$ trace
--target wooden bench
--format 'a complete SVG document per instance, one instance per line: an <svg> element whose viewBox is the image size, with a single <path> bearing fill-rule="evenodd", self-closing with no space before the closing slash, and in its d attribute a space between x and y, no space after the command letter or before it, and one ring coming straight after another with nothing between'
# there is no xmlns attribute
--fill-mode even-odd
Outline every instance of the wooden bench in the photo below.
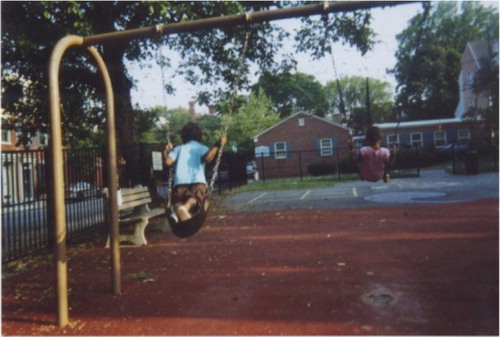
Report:
<svg viewBox="0 0 500 337"><path fill-rule="evenodd" d="M135 246L147 245L147 241L145 235L145 231L150 219L164 214L165 210L163 207L159 208L150 209L148 205L152 200L148 188L144 186L139 185L135 187L127 189L119 189L118 208L120 215L119 223L120 231L122 226L125 227L134 226L134 230L133 234L120 234L119 239L120 243L125 242L130 242ZM106 248L110 248L110 235L108 237Z"/></svg>

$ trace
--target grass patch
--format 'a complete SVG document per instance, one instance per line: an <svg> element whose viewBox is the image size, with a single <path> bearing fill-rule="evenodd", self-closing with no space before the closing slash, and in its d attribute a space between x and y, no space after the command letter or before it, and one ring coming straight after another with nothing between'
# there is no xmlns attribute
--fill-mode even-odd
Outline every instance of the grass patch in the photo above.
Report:
<svg viewBox="0 0 500 337"><path fill-rule="evenodd" d="M281 179L275 179L250 183L233 189L235 193L262 191L288 190L293 189L297 190L304 189L312 189L326 187L330 187L336 183L344 181L359 179L357 174L348 175L341 175L341 179L339 181L338 175L334 175L317 177L306 177L301 180L297 178Z"/></svg>

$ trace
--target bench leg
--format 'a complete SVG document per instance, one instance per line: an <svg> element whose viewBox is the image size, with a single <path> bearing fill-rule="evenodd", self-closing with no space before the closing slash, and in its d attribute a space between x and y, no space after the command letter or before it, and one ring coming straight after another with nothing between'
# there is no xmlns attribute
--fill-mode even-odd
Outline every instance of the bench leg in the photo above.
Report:
<svg viewBox="0 0 500 337"><path fill-rule="evenodd" d="M148 224L149 224L149 220L147 219L142 219L142 220L138 222L135 224L134 233L130 241L134 243L134 245L140 246L145 245L147 245L147 241L145 235L145 230Z"/></svg>
<svg viewBox="0 0 500 337"><path fill-rule="evenodd" d="M140 246L147 245L147 241L145 235L145 230L148 224L149 224L149 220L147 219L142 219L134 224L134 234L130 235L125 234L121 235L119 235L119 239L120 243L123 242L130 242L134 244L136 246ZM107 241L106 245L106 249L110 247L110 237L109 235Z"/></svg>

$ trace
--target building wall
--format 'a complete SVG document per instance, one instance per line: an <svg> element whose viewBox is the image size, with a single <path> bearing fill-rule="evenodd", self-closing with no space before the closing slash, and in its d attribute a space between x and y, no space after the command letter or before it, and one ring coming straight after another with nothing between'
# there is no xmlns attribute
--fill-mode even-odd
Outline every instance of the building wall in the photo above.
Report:
<svg viewBox="0 0 500 337"><path fill-rule="evenodd" d="M455 117L460 118L470 109L475 107L476 108L483 109L488 108L490 104L488 93L480 93L478 94L474 93L473 87L474 79L481 66L478 64L479 60L477 59L478 55L482 55L486 52L487 46L486 42L482 43L476 42L472 43L468 42L461 60L461 71L459 79L460 100L456 110ZM473 50L473 48L481 48L481 50ZM489 60L482 60L482 62L489 62Z"/></svg>
<svg viewBox="0 0 500 337"><path fill-rule="evenodd" d="M473 56L470 47L466 49L462 62L462 71L464 72L464 76L462 80L464 82L463 85L465 104L465 111L472 107L483 108L487 108L489 103L488 100L488 96L484 94L475 94L473 88L474 79L476 74L480 69L480 68Z"/></svg>
<svg viewBox="0 0 500 337"><path fill-rule="evenodd" d="M257 136L256 135L255 141L257 168L261 177L264 175L269 178L306 175L308 165L314 162L335 162L337 159L337 148L346 148L349 137L348 130L334 123L312 115L304 113L299 113L282 122L277 124L273 127ZM276 154L276 143L280 143L286 152L281 155ZM331 153L327 148L323 147L323 153L321 145L322 139L324 143L331 144ZM270 152L263 154L260 150L265 146Z"/></svg>
<svg viewBox="0 0 500 337"><path fill-rule="evenodd" d="M319 148L319 140L326 138L332 139L333 147L340 147L347 146L349 135L348 131L344 128L322 120L308 114L297 114L292 118L272 128L267 132L260 135L255 143L255 147L264 146L269 146L272 152L274 142L287 142L287 151L315 150ZM299 125L299 119L303 119L303 126Z"/></svg>
<svg viewBox="0 0 500 337"><path fill-rule="evenodd" d="M382 146L388 146L395 137L399 145L403 147L408 147L413 145L420 140L419 146L426 147L443 147L450 144L457 143L466 144L479 143L488 137L483 131L481 123L473 122L465 122L458 120L454 123L437 123L433 125L406 127L398 128L381 126L384 136ZM439 137L444 134L444 138Z"/></svg>

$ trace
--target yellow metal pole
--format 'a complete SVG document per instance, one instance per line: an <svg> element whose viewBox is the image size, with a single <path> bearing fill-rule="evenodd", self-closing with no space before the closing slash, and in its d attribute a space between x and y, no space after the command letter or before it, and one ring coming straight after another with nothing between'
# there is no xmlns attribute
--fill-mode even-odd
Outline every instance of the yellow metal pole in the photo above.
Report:
<svg viewBox="0 0 500 337"><path fill-rule="evenodd" d="M111 80L108 70L104 61L98 52L94 47L88 47L87 49L94 58L101 72L104 83L106 94L106 101L107 121L106 125L107 145L107 164L109 181L108 186L109 190L108 209L110 213L110 229L111 247L110 251L112 266L112 284L113 294L117 295L121 294L121 276L120 253L119 238L118 215L118 205L117 194L118 184L117 179L118 175L117 168L116 137L114 103L114 98Z"/></svg>
<svg viewBox="0 0 500 337"><path fill-rule="evenodd" d="M407 4L420 1L327 1L323 2L312 2L312 4L301 6L276 9L265 11L253 12L249 12L242 14L208 18L185 22L180 22L119 31L93 35L84 38L84 44L89 45L104 44L119 41L126 41L141 38L156 36L158 33L166 35L174 34L219 28L233 27L237 25L245 25L305 16L325 14L339 12L345 12L366 9Z"/></svg>
<svg viewBox="0 0 500 337"><path fill-rule="evenodd" d="M57 322L60 327L63 327L69 323L68 294L67 285L66 227L64 191L64 170L62 140L60 102L59 85L58 80L61 60L66 50L73 46L81 46L83 42L83 38L78 36L68 36L58 41L51 55L49 66L49 89L50 111L50 147L52 155L52 168L53 200L49 203L53 209L55 233L56 286L57 290L58 318Z"/></svg>

